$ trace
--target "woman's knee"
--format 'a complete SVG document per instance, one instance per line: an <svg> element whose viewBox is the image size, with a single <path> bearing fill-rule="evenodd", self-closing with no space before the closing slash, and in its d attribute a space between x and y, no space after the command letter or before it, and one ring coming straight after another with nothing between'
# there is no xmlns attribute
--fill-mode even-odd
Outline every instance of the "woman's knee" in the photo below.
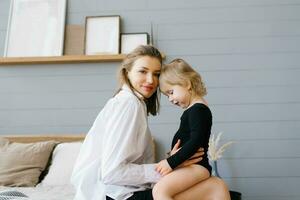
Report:
<svg viewBox="0 0 300 200"><path fill-rule="evenodd" d="M225 181L220 178L216 177L212 177L213 180L214 178L215 183L219 186L217 187L221 187L219 188L223 190L228 190L228 188L225 182L223 182Z"/></svg>
<svg viewBox="0 0 300 200"><path fill-rule="evenodd" d="M215 200L230 200L230 197L228 188L225 182L221 179L217 177L212 177L213 183L214 181L215 186L213 194L214 194L212 198L210 199Z"/></svg>

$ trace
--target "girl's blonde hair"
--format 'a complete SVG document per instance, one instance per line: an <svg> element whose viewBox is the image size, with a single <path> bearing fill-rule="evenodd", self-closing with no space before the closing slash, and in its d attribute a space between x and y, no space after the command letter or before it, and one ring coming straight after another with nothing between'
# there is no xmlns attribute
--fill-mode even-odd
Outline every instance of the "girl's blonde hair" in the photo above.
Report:
<svg viewBox="0 0 300 200"><path fill-rule="evenodd" d="M133 65L136 60L144 56L147 56L158 59L161 64L162 64L162 58L161 54L158 49L150 45L140 45L131 52L131 53L127 54L120 67L118 71L118 75L119 87L117 90L116 95L121 89L123 84L127 84L133 92L134 89L130 82L129 78L128 77L128 73L132 68ZM144 100L146 104L147 108L147 113L149 114L155 115L158 113L159 109L159 94L157 89L154 94L150 97Z"/></svg>
<svg viewBox="0 0 300 200"><path fill-rule="evenodd" d="M179 85L185 87L190 86L191 92L192 90L192 95L196 95L201 97L206 95L207 91L205 86L199 73L198 73L186 62L182 59L175 59L168 64L164 65L161 71L160 77L159 79L160 85L164 84L173 85Z"/></svg>

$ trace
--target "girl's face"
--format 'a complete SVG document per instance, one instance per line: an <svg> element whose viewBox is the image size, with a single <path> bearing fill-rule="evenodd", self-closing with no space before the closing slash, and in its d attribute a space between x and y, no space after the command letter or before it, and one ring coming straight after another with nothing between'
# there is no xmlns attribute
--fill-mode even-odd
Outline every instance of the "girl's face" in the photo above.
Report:
<svg viewBox="0 0 300 200"><path fill-rule="evenodd" d="M136 60L133 65L131 69L128 73L128 78L130 82L134 89L144 97L147 98L151 97L157 89L158 85L159 76L161 68L161 64L159 60L156 58L148 56L143 56Z"/></svg>
<svg viewBox="0 0 300 200"><path fill-rule="evenodd" d="M179 85L174 85L165 84L161 85L161 90L163 94L167 96L170 102L175 105L179 106L184 109L189 107L189 106L191 102L191 92L190 92L188 87L184 87Z"/></svg>

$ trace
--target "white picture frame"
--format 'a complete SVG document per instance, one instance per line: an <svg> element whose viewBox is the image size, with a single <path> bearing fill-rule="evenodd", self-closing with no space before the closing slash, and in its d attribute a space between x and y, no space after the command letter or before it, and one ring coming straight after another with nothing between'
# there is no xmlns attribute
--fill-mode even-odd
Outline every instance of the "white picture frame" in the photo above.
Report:
<svg viewBox="0 0 300 200"><path fill-rule="evenodd" d="M119 54L120 50L120 15L113 15L111 16L87 16L85 24L85 49L84 51L86 55L100 55Z"/></svg>
<svg viewBox="0 0 300 200"><path fill-rule="evenodd" d="M141 32L143 33L122 33L121 36L121 53L123 54L127 54L129 53L138 46L141 45L145 45L149 44L150 40L149 38L150 38L149 34L145 32Z"/></svg>
<svg viewBox="0 0 300 200"><path fill-rule="evenodd" d="M65 28L66 8L67 0L11 0L10 11L5 46L4 53L4 57L26 57L49 56L59 56L63 55L64 35Z"/></svg>

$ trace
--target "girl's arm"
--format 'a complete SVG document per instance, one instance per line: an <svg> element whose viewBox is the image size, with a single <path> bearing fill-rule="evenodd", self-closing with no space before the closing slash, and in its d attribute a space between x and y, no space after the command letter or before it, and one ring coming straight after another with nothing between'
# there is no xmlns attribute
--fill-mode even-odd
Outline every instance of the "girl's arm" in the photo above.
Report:
<svg viewBox="0 0 300 200"><path fill-rule="evenodd" d="M206 153L204 153L204 150L201 146L194 155L187 160L186 160L177 167L185 167L190 165L195 164L201 161L202 160L202 156ZM156 164L155 169L158 172L163 176L164 176L169 173L173 170L168 163L166 159L165 159ZM172 156L173 155L179 151L180 149L179 144L180 146L180 140L178 140L176 144L174 146L172 150L168 153L168 157Z"/></svg>
<svg viewBox="0 0 300 200"><path fill-rule="evenodd" d="M208 108L198 107L194 107L190 112L188 118L189 124L191 128L191 133L190 131L191 136L189 141L186 142L178 152L166 159L171 168L174 169L188 159L194 154L195 154L200 147L205 147L208 145L208 141L209 137L212 118L211 117L211 113L209 109Z"/></svg>

